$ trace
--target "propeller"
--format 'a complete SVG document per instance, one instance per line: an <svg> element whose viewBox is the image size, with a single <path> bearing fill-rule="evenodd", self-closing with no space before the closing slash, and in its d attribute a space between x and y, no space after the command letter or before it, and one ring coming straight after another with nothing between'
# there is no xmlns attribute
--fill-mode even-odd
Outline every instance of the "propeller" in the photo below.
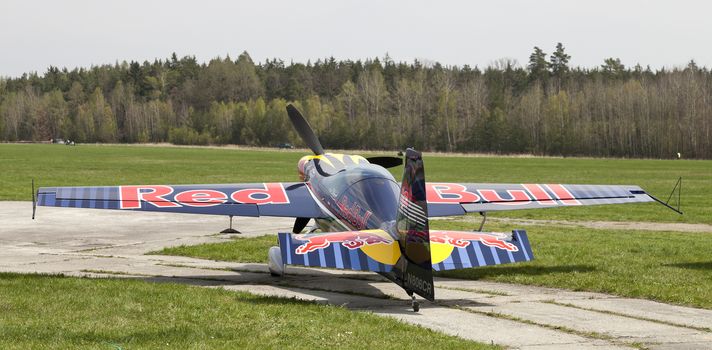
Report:
<svg viewBox="0 0 712 350"><path fill-rule="evenodd" d="M324 150L312 128L310 126L306 120L298 110L292 104L288 104L286 108L289 117L291 122L298 133L302 139L307 145L316 155L320 155L324 154Z"/></svg>
<svg viewBox="0 0 712 350"><path fill-rule="evenodd" d="M309 218L304 218L298 217L300 218L296 218L293 228L292 232L295 233L301 233L301 232L307 225L311 219Z"/></svg>
<svg viewBox="0 0 712 350"><path fill-rule="evenodd" d="M379 165L385 168L390 168L402 165L403 161L401 157L383 156L377 156L371 157L366 158L370 163L374 164Z"/></svg>
<svg viewBox="0 0 712 350"><path fill-rule="evenodd" d="M290 104L288 104L286 108L291 122L298 133L307 146L311 149L314 154L321 155L325 153L323 148L318 138L309 124L297 108ZM310 218L302 218L300 217L295 219L292 233L299 233L306 227L310 220Z"/></svg>

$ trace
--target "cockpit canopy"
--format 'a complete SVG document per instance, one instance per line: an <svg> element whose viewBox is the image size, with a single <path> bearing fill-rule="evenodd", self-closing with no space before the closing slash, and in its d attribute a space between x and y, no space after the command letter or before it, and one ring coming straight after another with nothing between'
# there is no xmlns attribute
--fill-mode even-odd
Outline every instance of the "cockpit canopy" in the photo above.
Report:
<svg viewBox="0 0 712 350"><path fill-rule="evenodd" d="M354 219L351 223L356 229L373 228L381 228L382 224L396 220L400 188L391 173L382 167L370 164L348 167L337 173L319 180L319 191L326 201L328 206L335 212L347 213L347 217Z"/></svg>

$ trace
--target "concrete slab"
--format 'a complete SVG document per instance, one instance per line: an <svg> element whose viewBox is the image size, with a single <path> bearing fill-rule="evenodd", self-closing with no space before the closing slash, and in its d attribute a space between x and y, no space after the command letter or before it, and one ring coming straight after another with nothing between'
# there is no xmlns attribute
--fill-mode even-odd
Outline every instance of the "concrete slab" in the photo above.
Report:
<svg viewBox="0 0 712 350"><path fill-rule="evenodd" d="M712 310L697 309L666 304L649 300L633 299L610 298L605 300L601 299L557 300L557 302L561 302L582 308L632 316L644 319L663 321L668 323L690 327L703 328L703 329L712 330Z"/></svg>
<svg viewBox="0 0 712 350"><path fill-rule="evenodd" d="M485 306L467 307L484 312L492 312L530 321L538 324L575 330L579 332L600 334L606 337L618 339L627 343L657 344L670 343L675 343L683 339L687 342L709 342L712 347L712 334L708 332L668 325L656 322L634 319L627 317L539 302L523 302L521 303L510 303L494 306Z"/></svg>

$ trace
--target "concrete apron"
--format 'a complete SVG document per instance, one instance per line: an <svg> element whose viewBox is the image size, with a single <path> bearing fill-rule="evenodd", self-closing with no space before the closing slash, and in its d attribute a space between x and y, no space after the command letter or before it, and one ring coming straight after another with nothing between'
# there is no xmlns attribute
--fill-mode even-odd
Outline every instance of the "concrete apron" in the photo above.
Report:
<svg viewBox="0 0 712 350"><path fill-rule="evenodd" d="M224 241L230 237L212 234L228 226L228 218L208 216L49 208L39 208L37 221L30 220L31 204L26 202L0 202L0 271L30 273L60 273L77 276L138 278L159 282L175 282L282 297L291 297L372 312L479 342L499 344L518 349L621 349L633 347L655 349L712 349L712 311L671 305L645 300L621 298L610 295L490 282L436 279L436 303L422 302L420 313L411 312L409 299L400 288L375 274L289 267L285 278L270 277L265 264L243 264L144 254L164 247ZM246 236L289 231L293 220L277 218L235 218L236 228Z"/></svg>

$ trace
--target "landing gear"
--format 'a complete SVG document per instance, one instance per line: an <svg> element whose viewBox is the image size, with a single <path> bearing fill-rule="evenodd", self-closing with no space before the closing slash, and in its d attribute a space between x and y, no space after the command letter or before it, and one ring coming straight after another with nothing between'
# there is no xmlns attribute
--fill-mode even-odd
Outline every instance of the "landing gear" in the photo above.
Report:
<svg viewBox="0 0 712 350"><path fill-rule="evenodd" d="M414 312L419 312L420 306L419 302L417 301L414 293L410 291L407 291L407 293L411 298L411 306Z"/></svg>
<svg viewBox="0 0 712 350"><path fill-rule="evenodd" d="M483 218L478 230L476 231L480 232L482 231L487 218L487 212L480 212L480 214Z"/></svg>
<svg viewBox="0 0 712 350"><path fill-rule="evenodd" d="M283 264L281 252L280 248L276 246L271 246L268 252L268 261L269 259L268 265L271 276L276 277L280 277L284 275L285 265Z"/></svg>
<svg viewBox="0 0 712 350"><path fill-rule="evenodd" d="M413 311L415 312L419 312L420 306L419 302L416 299L414 294L412 297L412 303L411 303Z"/></svg>
<svg viewBox="0 0 712 350"><path fill-rule="evenodd" d="M225 234L241 234L241 232L237 230L233 229L233 217L231 214L229 217L229 228L220 231L220 233Z"/></svg>

